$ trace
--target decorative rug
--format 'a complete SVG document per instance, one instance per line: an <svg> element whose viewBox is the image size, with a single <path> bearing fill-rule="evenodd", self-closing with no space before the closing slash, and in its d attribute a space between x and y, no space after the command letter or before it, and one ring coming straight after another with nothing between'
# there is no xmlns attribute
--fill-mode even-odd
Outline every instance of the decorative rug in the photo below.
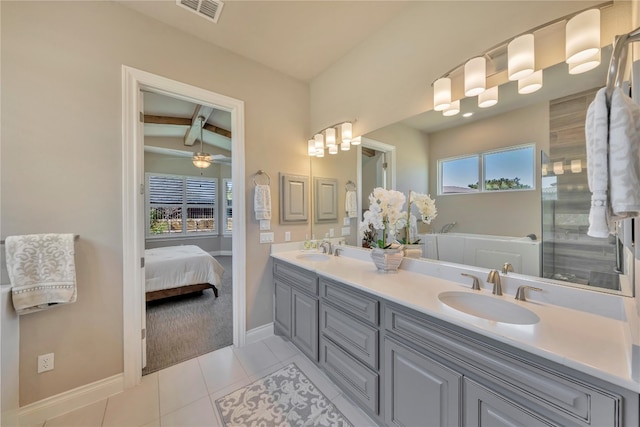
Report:
<svg viewBox="0 0 640 427"><path fill-rule="evenodd" d="M147 348L147 365L141 373L145 375L233 344L232 281L232 256L215 256L225 270L219 287L219 295L216 299L212 290L208 289L202 292L148 302L146 306Z"/></svg>
<svg viewBox="0 0 640 427"><path fill-rule="evenodd" d="M263 427L278 426L335 426L354 427L344 416L317 388L298 368L294 362L287 366L225 396L215 401L224 426L228 427L237 426L259 426Z"/></svg>

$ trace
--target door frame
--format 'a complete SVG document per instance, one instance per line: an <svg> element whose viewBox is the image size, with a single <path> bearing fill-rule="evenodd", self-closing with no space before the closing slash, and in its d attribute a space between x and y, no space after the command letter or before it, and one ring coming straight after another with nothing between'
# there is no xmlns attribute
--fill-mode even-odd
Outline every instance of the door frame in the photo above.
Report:
<svg viewBox="0 0 640 427"><path fill-rule="evenodd" d="M123 300L123 331L124 387L129 388L140 383L142 376L142 322L144 298L144 270L141 264L144 253L144 138L139 131L140 91L144 89L191 102L208 105L231 113L233 202L234 228L232 235L233 313L233 346L243 346L246 338L246 278L244 268L246 257L245 195L244 102L214 92L123 65L122 70L122 180Z"/></svg>

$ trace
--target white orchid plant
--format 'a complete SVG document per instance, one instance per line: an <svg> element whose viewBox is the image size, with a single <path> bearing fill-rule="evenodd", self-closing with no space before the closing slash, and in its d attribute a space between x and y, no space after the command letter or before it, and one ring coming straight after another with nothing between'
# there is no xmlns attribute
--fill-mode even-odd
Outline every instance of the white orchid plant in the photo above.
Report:
<svg viewBox="0 0 640 427"><path fill-rule="evenodd" d="M430 195L416 192L410 190L409 195L408 206L407 210L409 214L409 220L406 226L406 230L404 243L410 243L415 244L419 242L419 238L417 241L414 237L417 232L417 219L411 212L412 203L417 207L420 218L423 223L430 224L433 219L437 216L437 211L434 198L433 200ZM411 233L411 229L415 229L415 233Z"/></svg>
<svg viewBox="0 0 640 427"><path fill-rule="evenodd" d="M379 231L378 239L374 244L379 248L387 248L397 241L395 237L399 230L406 230L405 244L410 242L409 235L411 222L416 223L416 218L410 213L412 204L418 207L422 222L430 223L437 214L435 203L431 196L410 191L407 211L402 210L407 199L403 193L395 190L387 190L377 186L369 197L370 207L364 214L363 221L360 228L362 236L370 232L371 228Z"/></svg>

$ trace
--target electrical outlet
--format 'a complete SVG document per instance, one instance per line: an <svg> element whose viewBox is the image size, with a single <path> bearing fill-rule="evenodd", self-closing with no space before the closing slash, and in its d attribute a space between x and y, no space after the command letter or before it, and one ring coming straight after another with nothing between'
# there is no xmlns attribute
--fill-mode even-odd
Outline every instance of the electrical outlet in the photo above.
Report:
<svg viewBox="0 0 640 427"><path fill-rule="evenodd" d="M288 231L286 231L285 234L285 242L287 242L291 241L291 233Z"/></svg>
<svg viewBox="0 0 640 427"><path fill-rule="evenodd" d="M350 224L350 218L348 217L344 217L343 220L343 226L349 226Z"/></svg>
<svg viewBox="0 0 640 427"><path fill-rule="evenodd" d="M330 228L329 231L329 237L333 237L335 236L335 232L334 228Z"/></svg>
<svg viewBox="0 0 640 427"><path fill-rule="evenodd" d="M38 366L37 373L40 373L52 370L54 369L54 353L47 353L49 354L39 355L38 358Z"/></svg>

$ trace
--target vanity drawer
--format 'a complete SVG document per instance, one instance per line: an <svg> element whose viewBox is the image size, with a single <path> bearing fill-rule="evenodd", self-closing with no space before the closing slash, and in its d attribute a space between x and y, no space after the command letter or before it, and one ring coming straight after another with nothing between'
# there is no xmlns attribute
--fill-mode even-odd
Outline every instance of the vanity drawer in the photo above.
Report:
<svg viewBox="0 0 640 427"><path fill-rule="evenodd" d="M377 326L379 323L379 304L378 300L368 295L349 288L345 286L324 278L320 278L320 294L322 298L356 317L369 322Z"/></svg>
<svg viewBox="0 0 640 427"><path fill-rule="evenodd" d="M318 296L318 285L317 276L313 273L305 270L282 262L276 261L273 266L273 271L274 277L284 281L314 295Z"/></svg>
<svg viewBox="0 0 640 427"><path fill-rule="evenodd" d="M378 414L379 404L379 375L354 358L334 344L327 337L322 337L320 341L320 364L330 377L344 390L353 398L370 410L373 414Z"/></svg>
<svg viewBox="0 0 640 427"><path fill-rule="evenodd" d="M565 372L525 359L499 343L491 344L491 340L472 334L466 337L464 332L444 327L431 321L425 316L418 313L407 312L392 305L386 305L384 317L384 326L386 330L404 338L414 344L425 348L471 370L470 375L492 382L506 389L515 396L519 396L523 401L532 402L583 426L620 426L619 412L623 401L621 396L596 387L581 381L569 372Z"/></svg>
<svg viewBox="0 0 640 427"><path fill-rule="evenodd" d="M320 313L320 327L321 333L328 337L343 348L375 370L378 366L379 334L377 329L359 321L326 304L321 304Z"/></svg>

